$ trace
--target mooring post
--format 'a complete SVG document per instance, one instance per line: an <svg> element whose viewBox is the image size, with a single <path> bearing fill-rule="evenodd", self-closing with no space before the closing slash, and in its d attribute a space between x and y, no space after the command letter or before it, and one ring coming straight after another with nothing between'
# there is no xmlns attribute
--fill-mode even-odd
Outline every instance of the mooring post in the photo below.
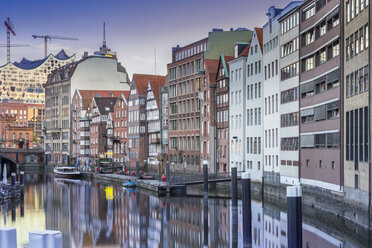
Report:
<svg viewBox="0 0 372 248"><path fill-rule="evenodd" d="M16 173L12 172L14 173L11 173L11 185L14 186L15 186L16 180Z"/></svg>
<svg viewBox="0 0 372 248"><path fill-rule="evenodd" d="M4 227L0 228L0 247L15 248L17 247L17 241L16 228L11 228Z"/></svg>
<svg viewBox="0 0 372 248"><path fill-rule="evenodd" d="M24 194L21 195L20 210L20 216L23 217L24 217Z"/></svg>
<svg viewBox="0 0 372 248"><path fill-rule="evenodd" d="M232 211L232 246L230 247L234 248L237 248L238 246L238 208L237 206L233 206L231 207Z"/></svg>
<svg viewBox="0 0 372 248"><path fill-rule="evenodd" d="M302 186L287 186L287 208L288 218L287 222L288 230L288 248L293 248L302 247Z"/></svg>
<svg viewBox="0 0 372 248"><path fill-rule="evenodd" d="M0 181L3 177L3 169L2 158L0 155L0 176L1 174Z"/></svg>
<svg viewBox="0 0 372 248"><path fill-rule="evenodd" d="M139 162L137 159L136 164L136 178L139 179L140 179L140 176L139 173L140 175L139 170Z"/></svg>
<svg viewBox="0 0 372 248"><path fill-rule="evenodd" d="M24 173L22 170L20 173L20 185L24 185Z"/></svg>
<svg viewBox="0 0 372 248"><path fill-rule="evenodd" d="M169 162L166 162L166 192L170 192L170 167Z"/></svg>
<svg viewBox="0 0 372 248"><path fill-rule="evenodd" d="M231 167L231 171L232 193L232 206L237 207L237 169L236 165L232 165Z"/></svg>
<svg viewBox="0 0 372 248"><path fill-rule="evenodd" d="M16 220L16 209L14 208L12 208L11 213L11 218L12 222L15 222Z"/></svg>
<svg viewBox="0 0 372 248"><path fill-rule="evenodd" d="M20 153L16 152L16 166L18 172L19 166L19 154Z"/></svg>
<svg viewBox="0 0 372 248"><path fill-rule="evenodd" d="M48 230L44 230L42 231L30 231L29 234L29 248L48 248L46 247L62 248L63 246L62 234L60 231Z"/></svg>
<svg viewBox="0 0 372 248"><path fill-rule="evenodd" d="M204 238L204 248L210 247L208 245L209 242L208 237L209 233L208 218L208 196L206 192L204 192L203 204L204 206L203 216Z"/></svg>
<svg viewBox="0 0 372 248"><path fill-rule="evenodd" d="M242 174L242 192L243 214L243 246L246 247L251 247L252 243L252 233L251 212L251 178L250 173L247 173L247 172Z"/></svg>
<svg viewBox="0 0 372 248"><path fill-rule="evenodd" d="M203 167L204 183L204 193L207 193L208 195L208 162L209 161L205 160L203 162Z"/></svg>

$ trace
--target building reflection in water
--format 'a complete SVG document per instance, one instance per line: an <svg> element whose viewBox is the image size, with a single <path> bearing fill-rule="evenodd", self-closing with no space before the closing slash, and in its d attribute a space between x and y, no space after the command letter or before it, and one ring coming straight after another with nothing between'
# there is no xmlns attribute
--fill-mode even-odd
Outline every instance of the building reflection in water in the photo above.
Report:
<svg viewBox="0 0 372 248"><path fill-rule="evenodd" d="M17 228L17 236L22 247L27 244L28 232L32 230L43 229L52 229L59 230L63 233L64 247L163 247L167 248L178 247L243 247L243 239L242 205L240 201L237 208L232 208L230 200L222 199L210 199L206 201L202 198L159 198L151 195L117 187L110 187L86 181L74 181L55 180L49 176L38 176L28 178L34 185L26 184L25 197L16 206L2 205L1 209L7 222L1 217L0 226L13 226ZM283 211L276 207L256 201L251 202L251 247L272 248L278 247L283 248L287 247L287 214ZM330 247L339 248L345 246L346 238L334 235L332 230L315 227L303 221L303 247Z"/></svg>
<svg viewBox="0 0 372 248"><path fill-rule="evenodd" d="M117 187L111 187L113 197L108 196L108 191L106 186L88 182L71 183L57 182L54 187L47 187L46 218L47 228L62 230L65 247L98 247L102 246L139 247L241 247L243 243L242 207L240 201L238 207L232 208L230 200L220 199L210 199L206 202L201 198L176 198L166 199ZM251 206L252 234L251 247L287 247L287 217L286 213L273 206L267 205L263 206L261 202L253 201ZM343 247L343 242L334 237L327 234L318 229L304 223L303 237L305 247Z"/></svg>

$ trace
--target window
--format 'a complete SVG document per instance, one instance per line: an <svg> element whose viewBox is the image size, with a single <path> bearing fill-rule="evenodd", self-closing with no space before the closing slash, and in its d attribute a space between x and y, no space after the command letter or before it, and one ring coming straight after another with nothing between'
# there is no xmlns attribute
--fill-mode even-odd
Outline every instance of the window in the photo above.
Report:
<svg viewBox="0 0 372 248"><path fill-rule="evenodd" d="M296 101L298 100L299 92L299 88L298 87L284 91L281 92L281 104L290 103L288 102Z"/></svg>
<svg viewBox="0 0 372 248"><path fill-rule="evenodd" d="M298 150L299 140L299 138L298 137L295 137L291 138L282 138L281 141L281 150L284 151L294 151Z"/></svg>
<svg viewBox="0 0 372 248"><path fill-rule="evenodd" d="M359 187L359 180L358 175L355 175L355 189L358 189Z"/></svg>
<svg viewBox="0 0 372 248"><path fill-rule="evenodd" d="M303 71L308 71L314 68L314 56L310 56L312 57L306 58L304 62L305 62L305 70Z"/></svg>

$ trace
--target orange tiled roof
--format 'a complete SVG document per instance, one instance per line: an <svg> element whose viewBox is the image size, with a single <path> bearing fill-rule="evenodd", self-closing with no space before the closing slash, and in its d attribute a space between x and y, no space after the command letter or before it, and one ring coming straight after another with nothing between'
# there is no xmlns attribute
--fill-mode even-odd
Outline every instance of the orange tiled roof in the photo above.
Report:
<svg viewBox="0 0 372 248"><path fill-rule="evenodd" d="M137 94L140 95L145 95L147 94L147 90L148 82L152 82L151 83L152 88L154 84L155 87L158 87L155 85L164 85L166 78L166 76L162 76L146 74L133 74L132 81L133 82L135 82L137 89Z"/></svg>
<svg viewBox="0 0 372 248"><path fill-rule="evenodd" d="M263 28L255 28L255 30L259 43L261 50L262 53L263 51Z"/></svg>
<svg viewBox="0 0 372 248"><path fill-rule="evenodd" d="M249 43L244 50L240 53L238 57L247 57L249 52L249 50L251 46Z"/></svg>
<svg viewBox="0 0 372 248"><path fill-rule="evenodd" d="M83 109L87 109L88 105L92 102L93 97L97 96L104 97L119 97L123 93L126 99L129 97L129 91L125 91L109 90L78 90L82 99Z"/></svg>
<svg viewBox="0 0 372 248"><path fill-rule="evenodd" d="M216 82L216 77L218 69L219 61L220 60L211 59L207 59L205 60L206 70L206 76L208 73L209 79L209 84L215 84Z"/></svg>

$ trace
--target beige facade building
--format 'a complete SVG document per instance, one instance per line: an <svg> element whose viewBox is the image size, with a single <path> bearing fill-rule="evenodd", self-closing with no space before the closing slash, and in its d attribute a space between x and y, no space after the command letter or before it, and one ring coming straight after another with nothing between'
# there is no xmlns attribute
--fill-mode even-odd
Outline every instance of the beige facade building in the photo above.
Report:
<svg viewBox="0 0 372 248"><path fill-rule="evenodd" d="M343 1L344 7L344 42L345 46L344 57L344 79L345 81L343 94L344 100L344 157L344 189L346 198L364 205L368 205L368 199L370 174L368 141L370 132L368 123L369 115L368 111L369 97L369 13L368 1L349 0Z"/></svg>
<svg viewBox="0 0 372 248"><path fill-rule="evenodd" d="M99 52L91 56L86 55L80 60L61 67L53 71L48 77L48 82L44 85L45 89L45 147L46 161L51 164L68 164L72 150L71 120L73 116L71 106L73 95L76 89L86 90L90 89L99 90L129 90L129 79L125 68L118 62L117 58L110 55L112 52L106 56L104 52L108 49L104 43Z"/></svg>

